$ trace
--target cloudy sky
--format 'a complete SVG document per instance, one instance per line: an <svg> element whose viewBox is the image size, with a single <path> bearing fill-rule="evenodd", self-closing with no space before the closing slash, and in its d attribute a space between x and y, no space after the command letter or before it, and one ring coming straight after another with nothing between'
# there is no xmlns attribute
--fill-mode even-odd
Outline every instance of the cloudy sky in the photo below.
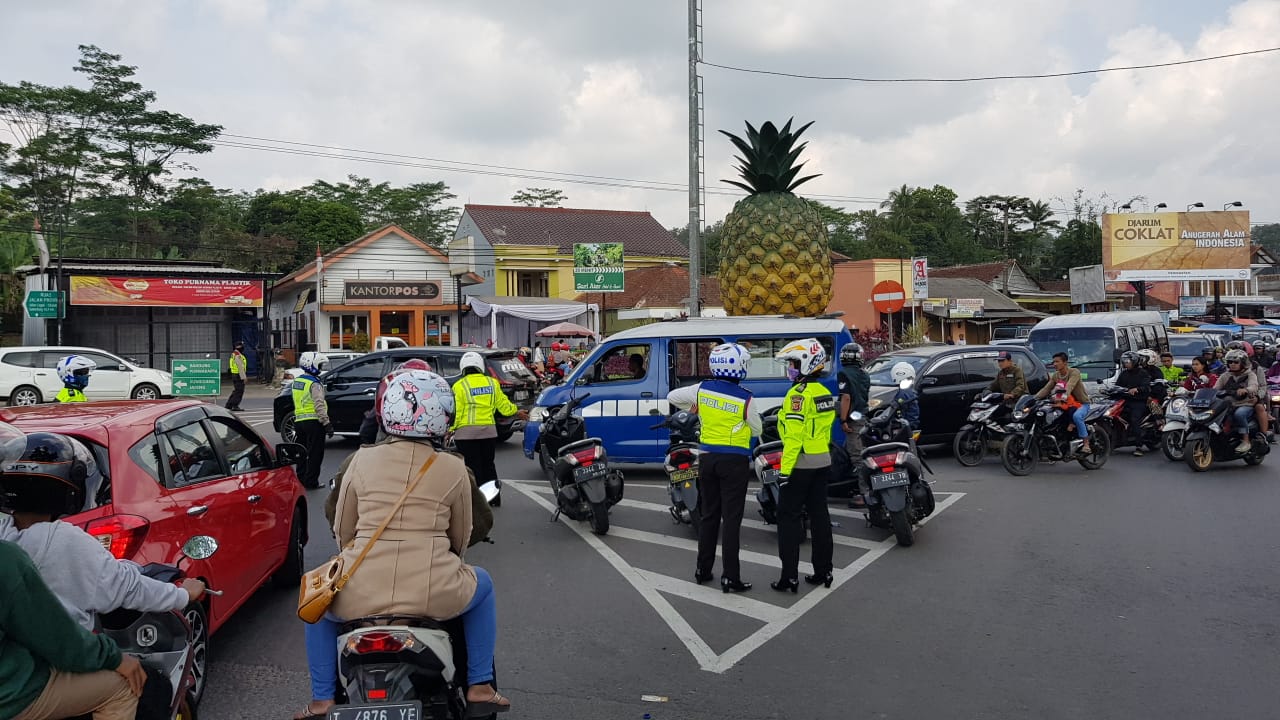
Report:
<svg viewBox="0 0 1280 720"><path fill-rule="evenodd" d="M138 66L141 81L159 94L159 105L245 136L386 153L383 164L223 146L194 160L200 174L221 187L283 189L354 173L393 183L444 180L463 202L504 203L522 186L562 187L573 207L649 210L667 227L687 222L687 4L682 0L485 0L474 2L419 0L61 0L43 3L6 2L0 30L0 80L75 83L76 44L96 44ZM811 121L808 169L824 174L803 189L852 209L872 207L895 186L946 184L965 198L984 193L1025 194L1061 207L1077 188L1123 201L1138 195L1178 210L1197 200L1212 208L1241 199L1257 222L1280 221L1280 142L1275 131L1280 104L1280 52L1185 66L1068 78L960 84L866 84L769 77L705 67L708 185L722 193L731 171L730 143L715 130L741 131L744 121ZM705 61L803 74L892 78L1032 74L1172 61L1280 46L1280 0L704 0ZM559 172L621 179L615 186L508 177L500 173L550 177ZM708 196L708 218L722 218L735 198L731 193ZM520 169L479 168L488 174L443 169L441 160ZM636 181L672 183L669 190L631 187Z"/></svg>

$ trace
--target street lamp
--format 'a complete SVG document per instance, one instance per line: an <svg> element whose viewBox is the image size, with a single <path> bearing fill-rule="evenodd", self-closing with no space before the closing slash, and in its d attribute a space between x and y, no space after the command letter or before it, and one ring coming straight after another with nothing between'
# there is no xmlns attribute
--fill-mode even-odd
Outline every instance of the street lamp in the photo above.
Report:
<svg viewBox="0 0 1280 720"><path fill-rule="evenodd" d="M1166 203L1161 202L1154 207L1154 210L1158 210L1165 209L1168 207Z"/></svg>
<svg viewBox="0 0 1280 720"><path fill-rule="evenodd" d="M1234 202L1225 203L1223 209L1224 211L1231 207L1242 207L1243 203L1240 201L1232 201Z"/></svg>
<svg viewBox="0 0 1280 720"><path fill-rule="evenodd" d="M1131 201L1119 206L1118 210L1125 211L1132 211Z"/></svg>
<svg viewBox="0 0 1280 720"><path fill-rule="evenodd" d="M1187 205L1187 211L1189 212L1193 208L1204 208L1203 202L1198 202Z"/></svg>

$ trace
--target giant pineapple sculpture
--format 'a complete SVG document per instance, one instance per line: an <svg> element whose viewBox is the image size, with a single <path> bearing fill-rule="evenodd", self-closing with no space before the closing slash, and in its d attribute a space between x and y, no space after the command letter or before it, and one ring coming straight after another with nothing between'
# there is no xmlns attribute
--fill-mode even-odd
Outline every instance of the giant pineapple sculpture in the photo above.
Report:
<svg viewBox="0 0 1280 720"><path fill-rule="evenodd" d="M758 130L747 123L746 140L722 130L740 151L738 171L743 181L724 181L748 191L748 196L737 202L725 220L721 237L720 283L724 307L729 315L789 314L800 316L815 316L825 312L831 297L832 269L826 228L813 206L792 192L797 186L819 175L796 178L804 164L795 162L808 143L794 144L811 122L792 132L790 119L780 130L767 121Z"/></svg>

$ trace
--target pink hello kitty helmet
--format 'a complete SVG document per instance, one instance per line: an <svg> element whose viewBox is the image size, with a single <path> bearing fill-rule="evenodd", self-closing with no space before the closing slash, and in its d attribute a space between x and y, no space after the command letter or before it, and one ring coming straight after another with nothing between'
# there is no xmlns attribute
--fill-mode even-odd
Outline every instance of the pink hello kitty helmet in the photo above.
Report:
<svg viewBox="0 0 1280 720"><path fill-rule="evenodd" d="M388 435L412 438L439 438L446 434L451 423L455 408L453 392L448 382L435 373L423 370L407 370L385 379L380 385L377 401L376 413L381 426Z"/></svg>

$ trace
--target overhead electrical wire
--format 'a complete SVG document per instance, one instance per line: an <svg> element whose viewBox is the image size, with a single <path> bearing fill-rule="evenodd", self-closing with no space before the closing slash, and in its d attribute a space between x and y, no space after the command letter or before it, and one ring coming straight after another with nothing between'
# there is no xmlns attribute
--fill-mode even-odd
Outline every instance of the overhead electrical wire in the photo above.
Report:
<svg viewBox="0 0 1280 720"><path fill-rule="evenodd" d="M970 83L996 81L1056 78L1171 67L1195 64L1246 56L1258 55L1280 51L1280 47L1270 47L1232 53L1175 61L1083 70L1058 72L944 78L940 77L917 77L883 78L795 73L755 68L749 68L705 61L700 61L700 65L737 72L766 75L798 79L879 84L912 83L920 84L927 83Z"/></svg>

